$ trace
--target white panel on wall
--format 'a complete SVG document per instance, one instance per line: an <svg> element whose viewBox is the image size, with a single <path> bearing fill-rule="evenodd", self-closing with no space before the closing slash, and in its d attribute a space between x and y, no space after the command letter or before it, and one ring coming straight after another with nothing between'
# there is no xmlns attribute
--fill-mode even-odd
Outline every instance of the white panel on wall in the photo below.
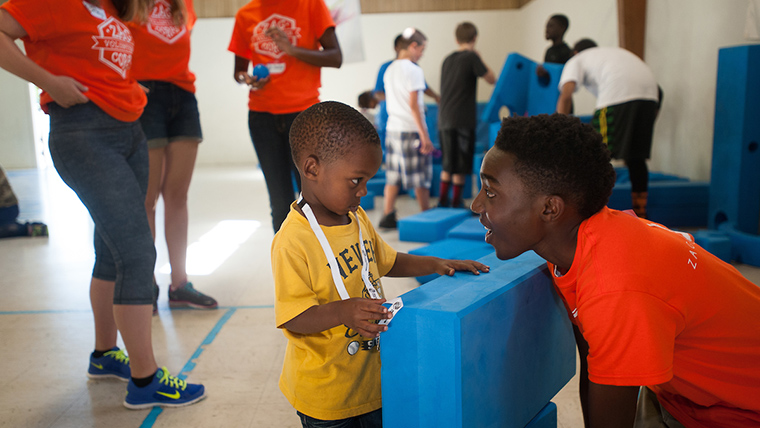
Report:
<svg viewBox="0 0 760 428"><path fill-rule="evenodd" d="M14 169L35 168L37 164L35 152L33 126L32 122L30 93L28 83L5 71L0 68L0 164L6 169Z"/></svg>
<svg viewBox="0 0 760 428"><path fill-rule="evenodd" d="M234 55L227 50L234 23L234 18L215 18L213 19L199 19L193 29L190 68L196 75L196 95L198 102L204 139L199 148L197 163L201 165L234 164L247 163L254 164L256 160L254 149L248 132L248 87L235 82L233 77L234 65Z"/></svg>
<svg viewBox="0 0 760 428"><path fill-rule="evenodd" d="M663 106L656 124L652 152L651 169L659 170L683 175L695 180L710 180L718 51L722 47L744 44L743 34L747 0L727 0L719 2L708 0L671 0L666 2L648 2L647 18L646 62L650 65L664 92Z"/></svg>

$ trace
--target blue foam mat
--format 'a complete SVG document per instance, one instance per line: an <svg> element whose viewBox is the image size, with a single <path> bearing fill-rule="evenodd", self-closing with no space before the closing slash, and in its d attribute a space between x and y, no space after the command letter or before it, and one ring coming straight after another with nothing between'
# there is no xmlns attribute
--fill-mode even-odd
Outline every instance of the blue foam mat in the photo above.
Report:
<svg viewBox="0 0 760 428"><path fill-rule="evenodd" d="M444 239L447 233L450 229L470 216L471 211L467 209L447 208L435 208L403 218L398 221L399 238L401 241L424 242L432 242Z"/></svg>
<svg viewBox="0 0 760 428"><path fill-rule="evenodd" d="M480 222L478 217L472 217L467 219L450 229L447 235L447 239L466 239L484 242L485 235L486 231L484 227Z"/></svg>

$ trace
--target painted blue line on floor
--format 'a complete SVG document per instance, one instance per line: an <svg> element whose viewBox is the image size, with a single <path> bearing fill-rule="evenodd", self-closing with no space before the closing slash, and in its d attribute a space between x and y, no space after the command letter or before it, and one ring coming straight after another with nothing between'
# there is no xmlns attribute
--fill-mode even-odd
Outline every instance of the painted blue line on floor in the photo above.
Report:
<svg viewBox="0 0 760 428"><path fill-rule="evenodd" d="M0 311L0 315L25 315L50 314L62 314L85 313L92 313L92 309L83 309L81 310L37 310L15 311Z"/></svg>
<svg viewBox="0 0 760 428"><path fill-rule="evenodd" d="M162 413L163 409L159 407L154 407L140 426L140 428L151 428L154 424L159 414Z"/></svg>
<svg viewBox="0 0 760 428"><path fill-rule="evenodd" d="M88 313L92 313L92 309L75 310L35 310L13 311L0 311L0 316L5 315L29 315L52 314L65 314ZM269 309L275 307L272 305L252 305L248 306L220 306L219 309ZM175 308L171 309L161 309L160 311L168 310L172 311L183 310L198 310L191 308Z"/></svg>
<svg viewBox="0 0 760 428"><path fill-rule="evenodd" d="M194 361L200 356L205 349L205 347L211 344L223 327L236 311L236 306L228 309L226 313L222 316L193 354L182 369L177 377L184 380L191 371L195 368L196 364ZM163 409L159 407L154 407L140 426L142 428L151 428L154 424L158 416L162 413Z"/></svg>

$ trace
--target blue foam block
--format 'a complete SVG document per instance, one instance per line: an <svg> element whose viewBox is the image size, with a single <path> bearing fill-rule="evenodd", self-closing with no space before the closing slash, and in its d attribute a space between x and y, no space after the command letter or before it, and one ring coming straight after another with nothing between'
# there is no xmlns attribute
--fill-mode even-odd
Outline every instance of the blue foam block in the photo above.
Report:
<svg viewBox="0 0 760 428"><path fill-rule="evenodd" d="M489 149L494 146L495 140L498 135L498 133L501 128L501 122L497 121L498 122L494 122L490 123L489 128L489 143L488 147Z"/></svg>
<svg viewBox="0 0 760 428"><path fill-rule="evenodd" d="M365 211L374 209L375 205L374 200L375 196L376 196L374 192L372 192L368 191L368 194L361 198L360 203L361 206Z"/></svg>
<svg viewBox="0 0 760 428"><path fill-rule="evenodd" d="M559 91L558 87L560 78L564 66L563 64L545 63L542 65L549 74L548 78L538 78L534 71L533 75L528 79L529 88L528 93L527 114L531 115L544 114L551 114L555 112L559 95Z"/></svg>
<svg viewBox="0 0 760 428"><path fill-rule="evenodd" d="M486 232L484 227L480 222L478 217L471 217L450 229L447 235L447 239L464 239L484 242L485 234Z"/></svg>
<svg viewBox="0 0 760 428"><path fill-rule="evenodd" d="M380 177L376 176L372 178L367 181L367 188L368 192L372 192L376 195L384 195L384 189L386 182L385 176Z"/></svg>
<svg viewBox="0 0 760 428"><path fill-rule="evenodd" d="M739 230L733 225L727 222L718 225L718 230L728 235L731 242L731 259L741 263L749 264L753 266L760 267L760 236L743 232Z"/></svg>
<svg viewBox="0 0 760 428"><path fill-rule="evenodd" d="M697 244L720 259L726 262L731 262L731 244L730 237L726 234L718 231L710 230L699 230L692 234Z"/></svg>
<svg viewBox="0 0 760 428"><path fill-rule="evenodd" d="M482 113L481 120L488 123L495 122L499 122L499 111L502 106L507 106L512 114L522 115L527 111L528 105L528 97L529 81L532 77L537 78L535 73L536 63L529 59L516 53L512 53L507 56L504 64L489 101Z"/></svg>
<svg viewBox="0 0 760 428"><path fill-rule="evenodd" d="M467 209L447 208L435 208L410 216L403 218L398 221L399 238L402 241L425 242L432 242L444 239L448 231L453 227L465 219L470 216L471 211Z"/></svg>
<svg viewBox="0 0 760 428"><path fill-rule="evenodd" d="M460 260L473 259L479 259L493 252L493 247L482 239L479 241L468 239L446 239L434 242L426 246L409 251L410 254L440 257L441 258ZM425 275L417 278L418 282L425 283L441 276L437 274Z"/></svg>
<svg viewBox="0 0 760 428"><path fill-rule="evenodd" d="M428 133L432 143L438 149L440 149L440 143L438 131L438 105L434 103L425 103L425 121L428 128Z"/></svg>
<svg viewBox="0 0 760 428"><path fill-rule="evenodd" d="M707 227L707 222L708 204L700 205L664 206L647 207L647 218L655 222L660 223L671 228L702 228Z"/></svg>
<svg viewBox="0 0 760 428"><path fill-rule="evenodd" d="M707 225L707 213L709 197L709 183L704 182L676 181L657 181L649 183L647 211L648 217L652 220L670 227L703 227ZM619 210L626 210L632 208L630 182L625 183L616 183L608 203L608 207Z"/></svg>
<svg viewBox="0 0 760 428"><path fill-rule="evenodd" d="M499 111L504 105L508 108L512 116L534 115L543 113L550 114L556 111L556 106L559 95L558 84L564 65L546 63L542 64L549 74L549 78L539 78L536 73L537 62L516 53L510 53L506 60L488 103L480 116L483 122L490 123L499 121Z"/></svg>
<svg viewBox="0 0 760 428"><path fill-rule="evenodd" d="M476 275L457 272L453 277L441 277L403 295L404 307L395 316L388 331L381 335L383 418L399 427L525 427L575 374L575 342L566 310L555 292L545 262L532 251L510 261L499 261L493 253L479 260L491 267L491 273Z"/></svg>
<svg viewBox="0 0 760 428"><path fill-rule="evenodd" d="M737 231L758 235L758 219L760 215L760 123L760 81L757 77L760 73L760 45L746 45L719 49L715 110L709 216L710 227L714 228L719 224L726 221L734 226Z"/></svg>
<svg viewBox="0 0 760 428"><path fill-rule="evenodd" d="M648 178L649 182L662 181L677 181L688 182L690 179L676 175L659 172L650 171L648 174ZM616 177L616 183L625 183L630 182L628 167L615 167Z"/></svg>
<svg viewBox="0 0 760 428"><path fill-rule="evenodd" d="M557 428L557 407L553 402L549 402L524 428Z"/></svg>

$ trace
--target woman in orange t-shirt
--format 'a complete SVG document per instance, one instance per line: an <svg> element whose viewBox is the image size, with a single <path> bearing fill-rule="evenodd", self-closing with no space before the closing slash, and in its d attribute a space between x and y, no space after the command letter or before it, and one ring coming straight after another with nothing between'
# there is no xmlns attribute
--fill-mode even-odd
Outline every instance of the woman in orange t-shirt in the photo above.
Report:
<svg viewBox="0 0 760 428"><path fill-rule="evenodd" d="M319 101L320 67L341 67L342 55L335 33L335 25L323 0L274 1L266 0L253 0L239 10L236 15L234 29L228 49L235 54L234 78L239 83L249 85L249 128L259 163L264 175L269 195L273 228L276 233L290 210L290 205L295 199L292 174L299 180L299 176L292 159L289 143L289 131L293 121L299 113ZM266 66L268 77L257 77L250 75L248 70L251 63Z"/></svg>
<svg viewBox="0 0 760 428"><path fill-rule="evenodd" d="M171 376L156 364L151 341L152 278L155 261L155 249L144 209L145 194L148 178L148 156L145 138L138 121L147 97L130 74L134 43L131 33L124 22L147 14L154 0L10 0L0 7L0 67L42 88L41 105L50 117L50 153L60 177L73 189L89 211L95 224L94 242L96 258L90 286L90 295L95 324L95 351L91 354L88 376L92 378L114 377L128 382L124 405L130 409L191 404L205 397L205 388ZM120 331L130 357L115 345ZM13 43L17 39L24 40L26 55Z"/></svg>
<svg viewBox="0 0 760 428"><path fill-rule="evenodd" d="M139 120L148 142L150 171L145 205L151 230L155 239L155 215L159 194L163 195L165 235L171 269L171 281L168 293L170 307L190 307L213 309L218 307L215 299L195 290L187 275L186 266L188 219L187 197L199 144L203 140L195 91L195 75L189 70L190 48L190 32L196 20L192 0L157 0L145 23L130 25L135 41L135 53L132 66L132 76L148 89L148 102ZM154 295L153 310L156 315L159 289L154 280Z"/></svg>

